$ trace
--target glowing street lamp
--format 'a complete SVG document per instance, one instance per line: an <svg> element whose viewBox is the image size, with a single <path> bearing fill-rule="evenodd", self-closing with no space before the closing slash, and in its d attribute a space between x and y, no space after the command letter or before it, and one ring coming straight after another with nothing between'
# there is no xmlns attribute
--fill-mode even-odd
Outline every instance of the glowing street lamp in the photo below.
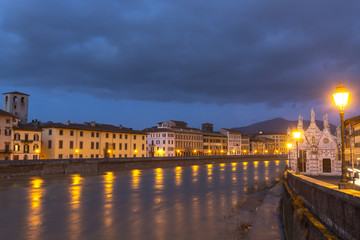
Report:
<svg viewBox="0 0 360 240"><path fill-rule="evenodd" d="M338 185L339 185L339 189L346 189L350 188L350 185L346 176L345 158L344 131L344 109L348 102L349 94L349 93L346 89L341 83L339 80L339 84L336 88L335 93L334 91L333 96L335 103L335 104L340 110L341 131L341 142L342 162L342 173L340 181Z"/></svg>
<svg viewBox="0 0 360 240"><path fill-rule="evenodd" d="M136 148L134 151L135 155L138 151Z"/></svg>
<svg viewBox="0 0 360 240"><path fill-rule="evenodd" d="M75 153L78 154L79 153L79 149L75 149Z"/></svg>
<svg viewBox="0 0 360 240"><path fill-rule="evenodd" d="M291 147L292 149L293 144L289 142L286 144L286 145L288 149L288 153L289 165L289 169L291 169L290 153L290 151Z"/></svg>
<svg viewBox="0 0 360 240"><path fill-rule="evenodd" d="M297 163L296 174L299 174L300 173L299 164L299 157L298 142L301 137L301 132L297 129L293 131L293 137L296 141L296 145L297 159Z"/></svg>
<svg viewBox="0 0 360 240"><path fill-rule="evenodd" d="M34 151L38 154L41 152L39 151L41 150L37 149Z"/></svg>

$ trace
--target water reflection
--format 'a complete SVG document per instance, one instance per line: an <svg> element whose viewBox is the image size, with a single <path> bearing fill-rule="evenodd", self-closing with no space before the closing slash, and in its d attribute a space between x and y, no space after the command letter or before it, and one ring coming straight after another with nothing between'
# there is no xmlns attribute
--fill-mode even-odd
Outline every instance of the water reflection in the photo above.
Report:
<svg viewBox="0 0 360 240"><path fill-rule="evenodd" d="M199 166L197 165L193 165L191 166L192 168L192 180L193 182L197 182L198 180L198 170Z"/></svg>
<svg viewBox="0 0 360 240"><path fill-rule="evenodd" d="M135 169L131 171L132 175L132 183L131 185L133 190L137 190L139 187L140 179L141 175L141 171L137 169Z"/></svg>
<svg viewBox="0 0 360 240"><path fill-rule="evenodd" d="M163 190L164 187L163 182L163 169L161 168L157 168L153 171L155 171L155 183L154 188L157 190Z"/></svg>
<svg viewBox="0 0 360 240"><path fill-rule="evenodd" d="M106 172L106 173L103 180L104 184L104 217L104 223L105 231L109 233L108 237L109 236L111 236L113 221L113 193L114 183L115 177L113 172Z"/></svg>
<svg viewBox="0 0 360 240"><path fill-rule="evenodd" d="M42 187L44 181L40 178L34 178L30 181L31 187L29 191L28 190L29 206L29 213L27 221L28 231L27 235L29 239L39 239L42 230L41 227L43 219L42 198L44 194L44 191Z"/></svg>
<svg viewBox="0 0 360 240"><path fill-rule="evenodd" d="M175 184L176 186L180 186L182 182L182 167L178 166L175 169Z"/></svg>
<svg viewBox="0 0 360 240"><path fill-rule="evenodd" d="M207 169L208 181L211 182L212 178L213 168L213 164L207 164L206 167L207 165Z"/></svg>
<svg viewBox="0 0 360 240"><path fill-rule="evenodd" d="M69 226L70 229L69 236L70 239L78 239L80 238L81 230L81 214L80 210L81 204L81 199L82 187L83 179L79 174L75 174L71 176L72 182L69 188L70 203Z"/></svg>

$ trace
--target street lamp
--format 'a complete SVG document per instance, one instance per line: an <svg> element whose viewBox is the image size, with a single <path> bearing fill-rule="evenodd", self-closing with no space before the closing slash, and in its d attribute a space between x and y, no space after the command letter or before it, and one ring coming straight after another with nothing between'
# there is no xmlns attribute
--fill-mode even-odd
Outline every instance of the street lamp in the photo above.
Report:
<svg viewBox="0 0 360 240"><path fill-rule="evenodd" d="M293 144L289 142L285 145L287 145L288 151L289 165L289 169L291 169L290 153L290 149L291 149Z"/></svg>
<svg viewBox="0 0 360 240"><path fill-rule="evenodd" d="M339 84L336 88L335 92L333 93L333 97L336 105L340 110L341 131L341 142L342 162L342 173L340 181L338 185L339 185L339 189L346 189L350 188L350 185L346 176L345 158L344 129L344 109L348 102L349 94L349 93L346 89L341 83L339 80Z"/></svg>
<svg viewBox="0 0 360 240"><path fill-rule="evenodd" d="M299 164L299 157L298 142L301 136L301 132L297 129L293 131L293 137L296 141L296 145L297 159L296 157L297 163L296 174L299 174L300 173Z"/></svg>

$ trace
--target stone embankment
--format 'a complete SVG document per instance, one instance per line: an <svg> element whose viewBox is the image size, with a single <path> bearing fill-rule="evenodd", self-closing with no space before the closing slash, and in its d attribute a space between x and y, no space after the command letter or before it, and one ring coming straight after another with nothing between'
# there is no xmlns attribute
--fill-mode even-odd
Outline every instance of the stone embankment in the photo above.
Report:
<svg viewBox="0 0 360 240"><path fill-rule="evenodd" d="M339 190L337 186L308 177L301 175L297 175L290 171L285 171L284 178L283 215L285 231L288 239L359 239L360 233L360 225L358 219L360 215L360 192L355 190Z"/></svg>
<svg viewBox="0 0 360 240"><path fill-rule="evenodd" d="M26 160L0 161L0 178L20 176L34 176L54 174L90 173L104 172L109 171L118 171L126 169L132 169L136 168L140 169L147 168L163 167L186 166L197 164L223 163L230 162L254 161L275 160L284 160L288 157L285 155L251 155L231 156L223 155L221 156L200 156L178 157L163 157L127 158L75 159L62 159L40 160Z"/></svg>

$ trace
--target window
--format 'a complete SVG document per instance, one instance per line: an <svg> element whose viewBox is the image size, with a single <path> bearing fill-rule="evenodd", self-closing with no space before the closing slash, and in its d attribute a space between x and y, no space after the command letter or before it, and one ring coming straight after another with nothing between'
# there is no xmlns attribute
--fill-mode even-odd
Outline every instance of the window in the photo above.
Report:
<svg viewBox="0 0 360 240"><path fill-rule="evenodd" d="M127 154L125 154L124 156L126 159L127 155Z"/></svg>
<svg viewBox="0 0 360 240"><path fill-rule="evenodd" d="M99 137L99 133L97 131L96 135L97 139Z"/></svg>
<svg viewBox="0 0 360 240"><path fill-rule="evenodd" d="M100 155L96 154L96 158L99 158L99 156Z"/></svg>
<svg viewBox="0 0 360 240"><path fill-rule="evenodd" d="M20 135L21 134L18 133L14 134L14 140L20 140Z"/></svg>
<svg viewBox="0 0 360 240"><path fill-rule="evenodd" d="M119 134L119 139L122 139L122 134Z"/></svg>
<svg viewBox="0 0 360 240"><path fill-rule="evenodd" d="M119 143L119 150L122 150L122 143Z"/></svg>
<svg viewBox="0 0 360 240"><path fill-rule="evenodd" d="M20 145L16 144L14 146L14 151L19 151L20 149Z"/></svg>
<svg viewBox="0 0 360 240"><path fill-rule="evenodd" d="M133 144L133 148L135 151L136 148L136 144Z"/></svg>
<svg viewBox="0 0 360 240"><path fill-rule="evenodd" d="M34 134L34 141L39 141L39 135L38 134Z"/></svg>
<svg viewBox="0 0 360 240"><path fill-rule="evenodd" d="M163 140L163 144L166 144L166 140Z"/></svg>
<svg viewBox="0 0 360 240"><path fill-rule="evenodd" d="M29 153L29 146L30 145L26 144L24 146L24 153Z"/></svg>
<svg viewBox="0 0 360 240"><path fill-rule="evenodd" d="M37 160L37 155L33 155L33 160Z"/></svg>
<svg viewBox="0 0 360 240"><path fill-rule="evenodd" d="M99 149L99 142L96 142L96 149Z"/></svg>
<svg viewBox="0 0 360 240"><path fill-rule="evenodd" d="M25 141L28 141L28 134L25 134Z"/></svg>
<svg viewBox="0 0 360 240"><path fill-rule="evenodd" d="M74 131L72 129L70 132L70 136L74 136Z"/></svg>
<svg viewBox="0 0 360 240"><path fill-rule="evenodd" d="M83 154L79 154L79 158L83 158Z"/></svg>
<svg viewBox="0 0 360 240"><path fill-rule="evenodd" d="M52 135L52 129L49 129L48 134L48 135Z"/></svg>
<svg viewBox="0 0 360 240"><path fill-rule="evenodd" d="M79 143L79 148L82 149L83 149L83 142L81 140Z"/></svg>
<svg viewBox="0 0 360 240"><path fill-rule="evenodd" d="M80 131L79 136L82 137L83 137L83 131Z"/></svg>
<svg viewBox="0 0 360 240"><path fill-rule="evenodd" d="M13 101L15 103L17 103L17 98L18 97L14 96Z"/></svg>
<svg viewBox="0 0 360 240"><path fill-rule="evenodd" d="M123 155L119 154L119 158L123 157L121 156Z"/></svg>
<svg viewBox="0 0 360 240"><path fill-rule="evenodd" d="M125 139L127 139L128 135L125 135Z"/></svg>
<svg viewBox="0 0 360 240"><path fill-rule="evenodd" d="M136 140L136 135L134 135L134 140Z"/></svg>
<svg viewBox="0 0 360 240"><path fill-rule="evenodd" d="M124 144L124 149L127 150L127 143Z"/></svg>
<svg viewBox="0 0 360 240"><path fill-rule="evenodd" d="M109 134L107 132L106 134L106 138L109 138Z"/></svg>
<svg viewBox="0 0 360 240"><path fill-rule="evenodd" d="M163 132L162 137L166 137L166 133L164 133Z"/></svg>
<svg viewBox="0 0 360 240"><path fill-rule="evenodd" d="M91 149L94 149L94 142L91 142Z"/></svg>
<svg viewBox="0 0 360 240"><path fill-rule="evenodd" d="M142 140L145 140L145 136L142 136Z"/></svg>
<svg viewBox="0 0 360 240"><path fill-rule="evenodd" d="M72 149L73 149L74 143L73 141L70 141L69 148Z"/></svg>
<svg viewBox="0 0 360 240"><path fill-rule="evenodd" d="M64 158L63 157L63 154L59 154L58 157L60 159Z"/></svg>
<svg viewBox="0 0 360 240"><path fill-rule="evenodd" d="M146 145L142 144L142 150L145 150L145 146Z"/></svg>
<svg viewBox="0 0 360 240"><path fill-rule="evenodd" d="M94 158L94 154L91 154L91 158Z"/></svg>
<svg viewBox="0 0 360 240"><path fill-rule="evenodd" d="M91 137L94 137L95 135L95 133L93 132L91 132Z"/></svg>
<svg viewBox="0 0 360 240"><path fill-rule="evenodd" d="M6 119L6 123L9 124L10 123L10 119Z"/></svg>
<svg viewBox="0 0 360 240"><path fill-rule="evenodd" d="M52 147L52 141L50 139L48 142L48 149L51 149Z"/></svg>
<svg viewBox="0 0 360 240"><path fill-rule="evenodd" d="M116 138L116 134L113 134L113 138Z"/></svg>
<svg viewBox="0 0 360 240"><path fill-rule="evenodd" d="M113 150L116 150L116 144L114 142L112 145Z"/></svg>
<svg viewBox="0 0 360 240"><path fill-rule="evenodd" d="M63 135L63 130L59 130L59 135L63 136L61 135Z"/></svg>
<svg viewBox="0 0 360 240"><path fill-rule="evenodd" d="M11 136L11 129L5 129L5 136Z"/></svg>
<svg viewBox="0 0 360 240"><path fill-rule="evenodd" d="M63 147L63 141L61 140L59 140L59 149L62 149Z"/></svg>
<svg viewBox="0 0 360 240"><path fill-rule="evenodd" d="M136 155L136 154L134 154L133 156L135 159Z"/></svg>
<svg viewBox="0 0 360 240"><path fill-rule="evenodd" d="M69 157L71 160L73 158L73 154L70 154Z"/></svg>
<svg viewBox="0 0 360 240"><path fill-rule="evenodd" d="M35 150L40 148L39 147L36 143L33 147L33 151L37 151Z"/></svg>

